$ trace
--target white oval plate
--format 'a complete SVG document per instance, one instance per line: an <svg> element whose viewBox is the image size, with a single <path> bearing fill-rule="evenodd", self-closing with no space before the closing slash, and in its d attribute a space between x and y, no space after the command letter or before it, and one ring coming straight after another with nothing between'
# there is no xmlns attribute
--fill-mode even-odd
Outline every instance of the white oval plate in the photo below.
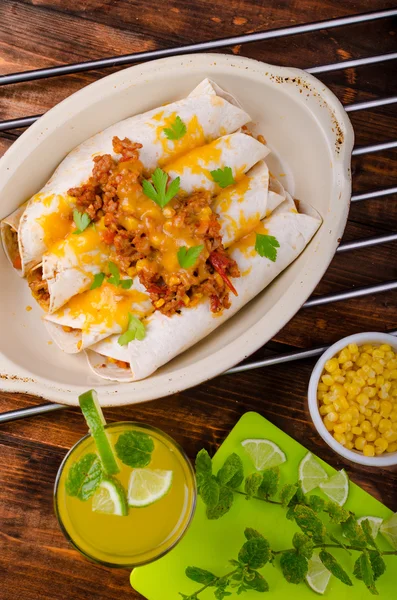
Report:
<svg viewBox="0 0 397 600"><path fill-rule="evenodd" d="M84 140L113 123L130 116L185 96L205 77L209 77L237 98L253 119L257 133L262 133L273 152L269 162L272 172L294 196L313 205L322 215L323 225L303 254L264 291L234 317L201 342L166 365L149 378L135 383L117 384L100 379L90 373L84 355L72 356L64 354L51 343L41 322L41 312L32 299L26 284L11 270L4 253L0 251L1 294L0 299L0 389L4 391L27 392L61 403L76 404L78 395L87 388L96 387L103 406L130 404L162 397L198 384L221 373L250 355L275 335L293 316L313 291L332 259L345 227L351 194L350 162L354 136L350 122L338 99L319 81L304 71L269 65L246 58L216 54L199 54L164 59L128 68L104 78L72 95L48 112L16 141L0 161L0 218L5 217L43 185L66 154Z"/></svg>

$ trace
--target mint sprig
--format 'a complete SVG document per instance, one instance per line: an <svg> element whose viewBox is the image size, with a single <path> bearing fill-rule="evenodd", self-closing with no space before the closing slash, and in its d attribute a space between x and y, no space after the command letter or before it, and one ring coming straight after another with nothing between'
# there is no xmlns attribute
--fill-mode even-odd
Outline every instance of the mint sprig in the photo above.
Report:
<svg viewBox="0 0 397 600"><path fill-rule="evenodd" d="M101 462L97 455L93 453L88 453L70 467L65 485L66 489L66 493L83 501L87 500L93 495L103 478L104 474Z"/></svg>
<svg viewBox="0 0 397 600"><path fill-rule="evenodd" d="M148 466L151 460L151 455L154 449L154 443L152 438L147 434L143 432L133 431L128 431L120 435L115 445L115 450L118 457L123 463L132 468L142 468Z"/></svg>

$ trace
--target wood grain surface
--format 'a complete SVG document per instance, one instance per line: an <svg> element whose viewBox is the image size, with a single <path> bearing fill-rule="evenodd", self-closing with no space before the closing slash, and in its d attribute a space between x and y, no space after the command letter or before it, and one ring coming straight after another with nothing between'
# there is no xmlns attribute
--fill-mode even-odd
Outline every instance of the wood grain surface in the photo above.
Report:
<svg viewBox="0 0 397 600"><path fill-rule="evenodd" d="M0 0L0 72L6 73L160 48L393 7L396 1L364 0L244 0L111 0ZM87 431L79 411L68 409L45 416L0 425L0 600L106 600L137 600L142 597L129 587L127 570L109 570L87 562L68 546L59 529L53 512L52 491L56 472L67 450ZM158 426L176 439L192 458L203 445L213 453L242 414L249 410L255 410L338 469L345 466L352 480L397 511L396 471L366 468L343 461L326 447L310 423L306 402L306 389L314 360L308 360L232 375L225 375L173 396L139 406L105 410L108 422L132 419ZM389 19L376 22L269 41L223 50L277 64L306 67L396 51L396 23ZM359 331L397 329L397 291L300 311L273 341L256 353L255 358L287 350L331 343L343 336ZM315 293L321 294L397 279L396 242L336 256ZM113 70L102 70L0 88L0 120L42 113L72 93ZM397 94L396 63L392 62L355 69L347 69L319 76L345 104ZM393 231L397 228L396 195L353 204L344 240L358 239ZM353 158L353 192L358 193L397 185L396 151L387 151ZM351 114L358 146L397 139L397 105L390 106ZM23 394L1 394L1 412L37 404L41 400ZM0 153L7 151L21 130L0 134Z"/></svg>

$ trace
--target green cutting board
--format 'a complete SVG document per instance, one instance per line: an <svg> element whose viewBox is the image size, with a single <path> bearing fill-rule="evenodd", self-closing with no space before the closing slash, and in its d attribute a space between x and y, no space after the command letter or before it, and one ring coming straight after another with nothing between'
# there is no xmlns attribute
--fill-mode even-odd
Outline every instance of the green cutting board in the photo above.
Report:
<svg viewBox="0 0 397 600"><path fill-rule="evenodd" d="M244 542L244 528L249 527L257 529L268 539L273 550L290 548L293 534L298 530L297 525L285 518L285 511L282 507L253 500L248 501L242 496L236 496L230 512L217 521L209 521L205 515L205 507L199 497L195 515L190 528L180 543L168 554L154 563L135 569L131 575L131 585L148 600L180 600L179 592L190 594L201 587L184 576L186 566L192 565L207 569L219 575L227 573L230 568L229 559L236 558L238 551ZM235 452L241 456L246 474L254 471L253 465L241 446L243 440L249 438L262 438L274 441L285 451L288 460L280 468L280 484L292 483L298 480L298 465L307 452L305 448L257 413L249 412L241 418L218 450L214 458L215 473L230 453ZM295 600L315 600L317 595L304 583L296 585L287 583L280 571L279 564L275 568L269 564L260 570L269 584L270 592L265 596L275 600L286 600L292 594ZM387 519L393 512L356 485L350 482L350 492L345 507L355 512L357 516L379 516ZM353 577L354 587L348 587L332 576L324 597L330 600L369 600L371 595L362 582ZM381 600L397 600L397 556L385 557L388 571L376 582ZM337 550L333 552L336 558L341 559L347 571L351 574L356 556L348 556L346 552ZM252 591L240 596L233 594L229 599L260 600L259 592ZM213 592L210 588L198 596L203 600L214 600ZM335 474L336 470L320 460L329 475ZM391 549L385 541L378 536L380 546L384 549ZM321 495L321 490L314 490L314 493Z"/></svg>

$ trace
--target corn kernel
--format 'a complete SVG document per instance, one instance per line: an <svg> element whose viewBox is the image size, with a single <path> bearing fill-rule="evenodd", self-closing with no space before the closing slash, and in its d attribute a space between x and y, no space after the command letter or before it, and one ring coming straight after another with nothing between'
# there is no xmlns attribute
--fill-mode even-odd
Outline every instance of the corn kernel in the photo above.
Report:
<svg viewBox="0 0 397 600"><path fill-rule="evenodd" d="M365 406L369 403L369 398L366 394L362 393L359 393L357 397L357 401L360 405Z"/></svg>
<svg viewBox="0 0 397 600"><path fill-rule="evenodd" d="M386 400L384 400L380 402L380 412L381 416L387 418L390 414L392 410L393 406L391 402Z"/></svg>
<svg viewBox="0 0 397 600"><path fill-rule="evenodd" d="M349 343L347 349L348 347L349 352L352 354L358 353L359 349L357 345L358 344L353 343Z"/></svg>
<svg viewBox="0 0 397 600"><path fill-rule="evenodd" d="M321 377L322 381L325 385L330 386L334 384L334 380L331 375L327 374L326 374Z"/></svg>
<svg viewBox="0 0 397 600"><path fill-rule="evenodd" d="M354 444L353 441L347 441L345 445L346 448L350 450L354 448Z"/></svg>
<svg viewBox="0 0 397 600"><path fill-rule="evenodd" d="M395 432L391 429L389 429L382 434L382 438L386 440L388 443L392 443L397 441L397 432Z"/></svg>
<svg viewBox="0 0 397 600"><path fill-rule="evenodd" d="M364 378L356 375L353 378L353 384L355 384L361 388L366 385L366 382Z"/></svg>
<svg viewBox="0 0 397 600"><path fill-rule="evenodd" d="M177 276L175 275L171 275L168 280L168 282L167 282L169 286L173 286L178 285L181 283L181 279Z"/></svg>
<svg viewBox="0 0 397 600"><path fill-rule="evenodd" d="M377 428L382 418L382 416L378 413L374 413L371 418L372 427Z"/></svg>
<svg viewBox="0 0 397 600"><path fill-rule="evenodd" d="M332 398L331 398L329 393L325 393L323 397L323 403L329 405L327 404L332 404Z"/></svg>
<svg viewBox="0 0 397 600"><path fill-rule="evenodd" d="M335 433L345 433L346 431L346 427L345 423L339 423L334 426L334 429Z"/></svg>
<svg viewBox="0 0 397 600"><path fill-rule="evenodd" d="M372 369L379 375L381 375L383 372L384 368L382 364L378 361L373 361L372 364Z"/></svg>
<svg viewBox="0 0 397 600"><path fill-rule="evenodd" d="M328 407L327 407L323 405L321 407L320 405L319 412L322 416L326 415L328 411L327 410Z"/></svg>
<svg viewBox="0 0 397 600"><path fill-rule="evenodd" d="M359 412L364 415L366 411L367 410L365 406L361 405L359 407Z"/></svg>
<svg viewBox="0 0 397 600"><path fill-rule="evenodd" d="M362 433L362 428L357 426L351 428L353 429L351 430L354 435L360 436Z"/></svg>
<svg viewBox="0 0 397 600"><path fill-rule="evenodd" d="M345 422L346 428L346 432L350 432L352 427L350 423L349 422Z"/></svg>
<svg viewBox="0 0 397 600"><path fill-rule="evenodd" d="M190 300L189 295L188 297L186 293L182 298L182 300L185 306L187 306L190 302Z"/></svg>
<svg viewBox="0 0 397 600"><path fill-rule="evenodd" d="M372 386L373 385L376 383L376 378L375 376L373 377L369 377L367 380L367 384ZM375 392L376 394L376 389Z"/></svg>
<svg viewBox="0 0 397 600"><path fill-rule="evenodd" d="M165 300L163 299L159 299L159 300L155 302L156 309L157 308L159 308L165 304Z"/></svg>
<svg viewBox="0 0 397 600"><path fill-rule="evenodd" d="M373 412L371 409L367 408L366 408L364 412L365 417L369 418L370 417L372 416Z"/></svg>
<svg viewBox="0 0 397 600"><path fill-rule="evenodd" d="M384 377L382 375L378 375L376 378L376 385L380 388L385 382Z"/></svg>
<svg viewBox="0 0 397 600"><path fill-rule="evenodd" d="M349 424L352 420L352 414L347 411L346 412L341 414L340 417L340 421L343 422L349 422Z"/></svg>
<svg viewBox="0 0 397 600"><path fill-rule="evenodd" d="M359 419L357 417L355 420L354 418L351 422L352 427L357 427L359 423Z"/></svg>
<svg viewBox="0 0 397 600"><path fill-rule="evenodd" d="M372 410L378 411L380 407L380 401L378 400L372 400L368 403L367 408L368 408Z"/></svg>
<svg viewBox="0 0 397 600"><path fill-rule="evenodd" d="M318 391L324 391L324 392L328 391L328 386L322 382L319 382L318 387Z"/></svg>
<svg viewBox="0 0 397 600"><path fill-rule="evenodd" d="M373 457L375 454L375 449L373 445L371 444L366 444L363 449L363 452L364 456Z"/></svg>
<svg viewBox="0 0 397 600"><path fill-rule="evenodd" d="M363 414L359 414L358 421L359 419L359 424L360 424L365 420L365 416Z"/></svg>
<svg viewBox="0 0 397 600"><path fill-rule="evenodd" d="M391 410L393 411L389 414L389 418L392 423L397 422L397 411L395 410Z"/></svg>
<svg viewBox="0 0 397 600"><path fill-rule="evenodd" d="M351 360L347 360L349 361L344 362L342 366L343 370L346 371L350 370L351 369L353 365L353 361Z"/></svg>
<svg viewBox="0 0 397 600"><path fill-rule="evenodd" d="M326 362L324 366L325 370L329 373L332 373L339 368L339 363L337 358L332 358Z"/></svg>
<svg viewBox="0 0 397 600"><path fill-rule="evenodd" d="M377 348L373 350L372 356L375 358L384 358L385 354L384 351L379 348Z"/></svg>
<svg viewBox="0 0 397 600"><path fill-rule="evenodd" d="M347 349L349 348L344 348L339 354L338 359L339 363L343 364L344 363L351 360L351 355L349 350Z"/></svg>
<svg viewBox="0 0 397 600"><path fill-rule="evenodd" d="M323 400L325 393L326 392L317 392L317 400L319 401Z"/></svg>
<svg viewBox="0 0 397 600"><path fill-rule="evenodd" d="M365 438L367 441L368 442L372 442L377 439L377 433L375 429L372 429L365 434Z"/></svg>
<svg viewBox="0 0 397 600"><path fill-rule="evenodd" d="M374 348L373 347L371 344L364 344L362 347L362 351L365 353L372 354Z"/></svg>
<svg viewBox="0 0 397 600"><path fill-rule="evenodd" d="M367 420L364 420L361 424L361 428L363 432L367 433L368 432L372 429L371 423Z"/></svg>
<svg viewBox="0 0 397 600"><path fill-rule="evenodd" d="M392 422L388 419L381 419L381 420L379 423L378 429L380 433L383 433L388 430L392 428Z"/></svg>
<svg viewBox="0 0 397 600"><path fill-rule="evenodd" d="M385 368L383 372L383 375L385 379L385 381L388 381L390 378L391 371L389 369Z"/></svg>
<svg viewBox="0 0 397 600"><path fill-rule="evenodd" d="M395 380L397 380L397 369L394 369L390 371L390 379Z"/></svg>
<svg viewBox="0 0 397 600"><path fill-rule="evenodd" d="M353 436L354 437L352 432L347 432L346 435L346 439L349 443L350 442L353 440Z"/></svg>
<svg viewBox="0 0 397 600"><path fill-rule="evenodd" d="M361 437L357 437L354 444L356 449L362 451L365 446L367 443L365 439L366 438L359 436Z"/></svg>
<svg viewBox="0 0 397 600"><path fill-rule="evenodd" d="M383 438L379 438L374 441L375 450L375 454L379 455L386 451L386 450L388 446L388 442Z"/></svg>
<svg viewBox="0 0 397 600"><path fill-rule="evenodd" d="M343 433L335 433L334 435L334 439L340 443L340 444L344 446L346 443L347 442L346 437Z"/></svg>
<svg viewBox="0 0 397 600"><path fill-rule="evenodd" d="M391 428L392 430L397 432L397 422L392 422L392 426Z"/></svg>
<svg viewBox="0 0 397 600"><path fill-rule="evenodd" d="M328 413L327 417L330 422L334 422L338 421L339 418L337 413L333 411Z"/></svg>
<svg viewBox="0 0 397 600"><path fill-rule="evenodd" d="M384 352L390 352L392 349L390 345L388 344L383 344L379 346L379 350L382 350Z"/></svg>
<svg viewBox="0 0 397 600"><path fill-rule="evenodd" d="M388 369L392 370L397 369L397 358L392 358L392 359L388 361L387 366Z"/></svg>
<svg viewBox="0 0 397 600"><path fill-rule="evenodd" d="M392 442L394 443L389 443L387 450L388 453L395 452L397 452L397 442Z"/></svg>
<svg viewBox="0 0 397 600"><path fill-rule="evenodd" d="M377 392L375 388L368 386L367 386L363 388L363 393L365 393L369 398L373 398L375 397Z"/></svg>

